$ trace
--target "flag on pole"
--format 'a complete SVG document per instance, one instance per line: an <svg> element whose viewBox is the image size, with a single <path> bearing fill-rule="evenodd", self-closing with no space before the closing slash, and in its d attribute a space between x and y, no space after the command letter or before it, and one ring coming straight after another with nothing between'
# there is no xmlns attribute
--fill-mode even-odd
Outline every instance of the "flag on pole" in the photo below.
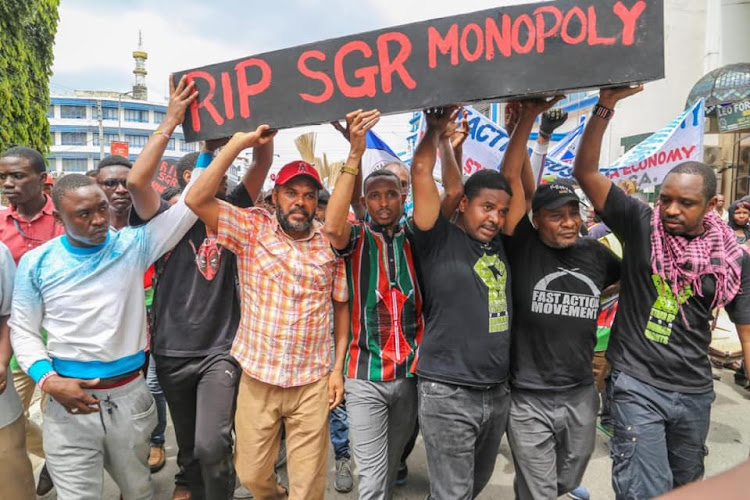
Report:
<svg viewBox="0 0 750 500"><path fill-rule="evenodd" d="M397 154L379 137L372 131L368 131L366 135L366 149L362 159L362 169L363 179L373 171L382 168L388 164L393 162L402 163Z"/></svg>

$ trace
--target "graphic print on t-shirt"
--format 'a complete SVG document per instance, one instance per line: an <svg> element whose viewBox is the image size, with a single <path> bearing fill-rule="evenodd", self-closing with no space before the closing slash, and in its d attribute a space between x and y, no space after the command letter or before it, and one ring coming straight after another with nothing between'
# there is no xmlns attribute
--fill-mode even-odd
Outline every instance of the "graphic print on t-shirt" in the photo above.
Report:
<svg viewBox="0 0 750 500"><path fill-rule="evenodd" d="M600 290L590 278L574 269L570 270L559 267L557 272L548 274L538 281L534 287L531 306L532 313L587 319L596 319L600 303ZM553 281L565 277L572 277L584 283L590 290L592 294L566 292L549 290L549 286Z"/></svg>
<svg viewBox="0 0 750 500"><path fill-rule="evenodd" d="M475 271L482 281L488 288L489 332L490 333L498 333L507 331L509 328L509 323L507 301L505 290L507 279L507 271L505 265L496 254L488 255L484 253L481 258L477 260L474 266Z"/></svg>
<svg viewBox="0 0 750 500"><path fill-rule="evenodd" d="M194 252L195 256L195 262L200 272L206 280L212 281L220 268L222 247L218 245L215 237L206 237L200 246L197 250L195 246L191 240L190 245Z"/></svg>
<svg viewBox="0 0 750 500"><path fill-rule="evenodd" d="M693 294L692 287L688 285L679 291L678 297L676 298L668 283L660 275L652 274L652 280L657 292L657 297L651 309L649 317L644 334L648 339L661 344L668 344L672 329L673 323L679 311L679 306L691 298Z"/></svg>

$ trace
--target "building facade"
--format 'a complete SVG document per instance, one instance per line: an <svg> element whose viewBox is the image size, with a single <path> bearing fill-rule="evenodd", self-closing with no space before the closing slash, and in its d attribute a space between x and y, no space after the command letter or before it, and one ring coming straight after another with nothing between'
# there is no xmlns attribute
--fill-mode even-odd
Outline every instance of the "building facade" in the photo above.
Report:
<svg viewBox="0 0 750 500"><path fill-rule="evenodd" d="M128 144L128 156L131 161L135 160L150 136L165 117L167 106L157 103L132 99L128 96L112 92L87 92L77 91L74 96L52 96L48 112L52 142L48 159L48 170L56 177L68 173L83 173L96 167L101 158L109 156L112 142L124 142ZM171 136L163 159L175 161L187 153L197 151L197 143L186 143L180 126Z"/></svg>

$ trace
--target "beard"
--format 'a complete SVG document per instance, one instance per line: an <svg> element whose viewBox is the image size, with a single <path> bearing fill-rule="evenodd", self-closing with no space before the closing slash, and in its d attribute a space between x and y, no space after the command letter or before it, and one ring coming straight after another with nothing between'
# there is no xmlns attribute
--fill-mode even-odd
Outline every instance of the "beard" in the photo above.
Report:
<svg viewBox="0 0 750 500"><path fill-rule="evenodd" d="M276 216L279 223L283 230L288 233L298 233L308 231L312 225L313 215L301 208L291 209L288 213L283 213L280 206L277 203L275 208ZM302 214L307 218L299 223L294 223L289 220L289 216L293 214Z"/></svg>

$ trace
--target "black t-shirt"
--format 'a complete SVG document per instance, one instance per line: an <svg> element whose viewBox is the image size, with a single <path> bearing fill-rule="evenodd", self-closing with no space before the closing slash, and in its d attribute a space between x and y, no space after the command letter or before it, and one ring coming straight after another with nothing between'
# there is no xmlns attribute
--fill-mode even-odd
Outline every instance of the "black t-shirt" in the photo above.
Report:
<svg viewBox="0 0 750 500"><path fill-rule="evenodd" d="M240 300L238 290L236 255L216 243L216 235L207 236L206 225L199 219L174 248L157 261L151 319L151 351L157 355L177 357L199 357L229 352L238 327L240 316ZM239 183L227 196L226 202L243 208L252 206L252 201L243 184ZM163 202L159 213L169 207L168 203Z"/></svg>
<svg viewBox="0 0 750 500"><path fill-rule="evenodd" d="M711 307L715 291L715 280L711 275L702 278L703 297L694 296L689 289L680 291L677 298L659 276L652 273L650 244L652 208L628 196L620 189L611 187L601 217L623 243L624 253L619 306L606 356L615 369L661 389L687 393L704 393L712 390L713 382L707 352L711 337ZM750 324L750 258L743 251L741 291L725 309L736 324ZM690 326L685 325L682 313Z"/></svg>
<svg viewBox="0 0 750 500"><path fill-rule="evenodd" d="M619 279L620 261L610 250L596 240L580 238L573 246L563 249L555 249L543 244L528 218L524 216L506 245L513 283L513 296L514 312L512 328L511 361L512 385L520 389L561 391L593 383L591 365L596 339L597 318L601 291Z"/></svg>
<svg viewBox="0 0 750 500"><path fill-rule="evenodd" d="M508 379L509 369L510 329L512 308L510 275L502 241L498 238L486 245L471 238L462 230L440 215L434 227L426 232L414 228L415 249L421 271L424 313L426 320L425 332L418 353L417 374L428 379L466 386L485 386L501 383Z"/></svg>

